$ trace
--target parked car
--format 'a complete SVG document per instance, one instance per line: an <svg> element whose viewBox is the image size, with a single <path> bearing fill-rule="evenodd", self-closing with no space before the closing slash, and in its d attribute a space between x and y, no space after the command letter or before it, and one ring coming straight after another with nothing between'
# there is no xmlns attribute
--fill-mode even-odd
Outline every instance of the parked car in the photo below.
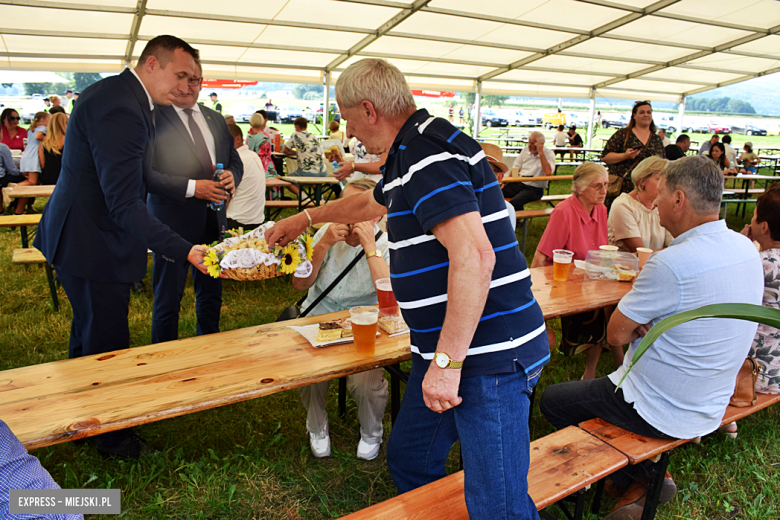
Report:
<svg viewBox="0 0 780 520"><path fill-rule="evenodd" d="M766 129L758 127L750 123L746 123L744 124L732 125L731 129L733 133L738 133L748 135L766 136L768 133Z"/></svg>
<svg viewBox="0 0 780 520"><path fill-rule="evenodd" d="M501 114L508 120L510 126L514 126L521 127L528 126L532 127L537 126L537 119L535 115L519 110L507 110Z"/></svg>
<svg viewBox="0 0 780 520"><path fill-rule="evenodd" d="M31 123L36 112L43 111L47 108L46 107L43 101L43 96L40 94L33 94L31 99L25 101L19 113L21 118L22 118L21 123Z"/></svg>
<svg viewBox="0 0 780 520"><path fill-rule="evenodd" d="M305 110L304 116L311 122L315 122L316 125L322 123L323 117L323 109L324 103L320 102L318 108L316 112L312 109ZM336 102L331 102L330 104L332 113L335 109L333 120L337 121L341 121L341 118L338 106Z"/></svg>
<svg viewBox="0 0 780 520"><path fill-rule="evenodd" d="M509 125L509 123L507 119L498 115L494 110L490 109L483 109L481 112L482 125L486 127L505 127Z"/></svg>
<svg viewBox="0 0 780 520"><path fill-rule="evenodd" d="M294 105L283 105L278 107L277 116L276 122L281 123L293 123L296 118L303 116L303 112L298 106Z"/></svg>
<svg viewBox="0 0 780 520"><path fill-rule="evenodd" d="M709 133L709 123L705 122L690 122L690 126L688 131L698 133Z"/></svg>
<svg viewBox="0 0 780 520"><path fill-rule="evenodd" d="M713 122L708 123L708 132L715 134L729 134L732 130L730 126L726 124L719 123Z"/></svg>
<svg viewBox="0 0 780 520"><path fill-rule="evenodd" d="M669 134L674 133L676 130L675 118L673 116L671 117L662 116L657 120L653 119L658 129L663 129Z"/></svg>
<svg viewBox="0 0 780 520"><path fill-rule="evenodd" d="M560 125L566 125L566 114L559 112L549 112L544 114L542 122L546 130L548 130L553 127L556 127Z"/></svg>
<svg viewBox="0 0 780 520"><path fill-rule="evenodd" d="M625 115L621 114L605 114L602 118L601 124L603 128L608 128L613 127L618 129L627 127L629 123L629 119Z"/></svg>
<svg viewBox="0 0 780 520"><path fill-rule="evenodd" d="M578 128L586 128L588 121L588 116L586 115L575 113L566 113L566 125L569 126L575 125Z"/></svg>
<svg viewBox="0 0 780 520"><path fill-rule="evenodd" d="M249 122L250 117L255 113L257 109L253 104L245 102L237 102L232 105L229 110L230 113L234 118L236 122Z"/></svg>

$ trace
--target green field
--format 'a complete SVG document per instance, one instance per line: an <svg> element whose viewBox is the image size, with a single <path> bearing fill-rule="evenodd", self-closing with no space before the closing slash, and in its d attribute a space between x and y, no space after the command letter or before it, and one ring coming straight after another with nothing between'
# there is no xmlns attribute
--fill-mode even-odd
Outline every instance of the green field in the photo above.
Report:
<svg viewBox="0 0 780 520"><path fill-rule="evenodd" d="M335 383L329 395L330 425L333 455L324 461L313 458L308 447L303 407L294 391L141 426L138 430L158 452L135 463L104 461L93 447L69 443L33 451L63 488L122 488L122 519L333 519L396 495L387 469L383 447L378 458L369 462L357 460L355 453L359 436L356 408L350 398L345 418L337 414ZM776 440L780 410L776 407L758 413L739 423L739 438L734 442L717 433L703 440L702 446L686 445L673 452L670 469L681 491L673 502L660 508L658 519L703 518L713 519L744 518L763 519L780 517L780 478L780 441ZM0 284L5 288L0 303L0 369L8 369L66 358L71 309L61 289L61 311L52 312L44 270L11 265L11 251L20 246L19 232L3 227L0 231ZM221 330L253 326L273 321L282 309L300 298L287 277L255 282L225 282ZM153 295L146 293L132 295L130 306L131 346L149 345ZM555 352L537 387L541 393L550 384L581 377L585 356L567 358ZM189 283L182 303L180 338L195 335L194 294ZM553 429L539 413L537 404L533 411L532 439L544 436ZM536 218L530 227L527 255L531 256L547 221ZM611 355L603 355L598 372L603 376L611 372ZM727 221L732 229L741 229L746 221L732 214ZM450 471L457 470L457 446L451 454ZM385 417L385 440L390 431L389 409ZM151 278L151 262L146 277L147 288ZM602 513L611 505L605 500Z"/></svg>

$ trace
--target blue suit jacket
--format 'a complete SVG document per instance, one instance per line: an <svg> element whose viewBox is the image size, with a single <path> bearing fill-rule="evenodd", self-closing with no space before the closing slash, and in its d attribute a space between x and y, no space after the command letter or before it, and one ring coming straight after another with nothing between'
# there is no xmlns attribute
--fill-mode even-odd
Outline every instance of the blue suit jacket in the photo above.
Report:
<svg viewBox="0 0 780 520"><path fill-rule="evenodd" d="M150 188L147 203L148 211L166 224L174 231L190 242L195 242L203 236L209 209L205 200L185 197L188 181L192 179L196 180L204 178L201 165L195 153L195 145L187 129L173 106L161 107L157 105L155 150L153 166L154 176L160 175L165 182L154 183ZM233 137L228 128L223 116L213 110L200 106L215 142L216 162L223 164L223 169L232 171L237 187L241 180L243 173L243 164L239 155L233 144ZM226 205L217 213L218 227L211 234L215 239L221 235L222 228L226 225Z"/></svg>
<svg viewBox="0 0 780 520"><path fill-rule="evenodd" d="M143 279L147 264L147 247L177 262L185 262L192 245L148 213L145 203L148 183L158 188L168 180L152 173L154 126L148 98L140 82L128 69L121 74L99 81L83 92L68 124L61 173L55 190L44 210L34 244L52 265L78 277L105 283L130 283Z"/></svg>

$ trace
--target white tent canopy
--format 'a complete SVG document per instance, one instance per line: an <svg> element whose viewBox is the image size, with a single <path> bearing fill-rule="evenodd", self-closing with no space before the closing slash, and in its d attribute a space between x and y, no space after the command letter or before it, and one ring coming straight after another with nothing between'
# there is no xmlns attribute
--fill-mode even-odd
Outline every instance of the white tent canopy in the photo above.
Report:
<svg viewBox="0 0 780 520"><path fill-rule="evenodd" d="M52 72L36 71L8 71L0 70L0 84L25 83L68 83L68 80Z"/></svg>
<svg viewBox="0 0 780 520"><path fill-rule="evenodd" d="M780 71L780 2L773 0L401 0L264 0L260 2L196 0L83 0L77 3L55 0L0 0L0 69L87 72L117 72L138 57L146 42L157 34L176 34L200 49L206 77L322 84L329 72L334 79L348 65L364 57L382 57L400 67L413 88L474 92L479 84L482 94L580 98L600 97L680 101L684 96Z"/></svg>

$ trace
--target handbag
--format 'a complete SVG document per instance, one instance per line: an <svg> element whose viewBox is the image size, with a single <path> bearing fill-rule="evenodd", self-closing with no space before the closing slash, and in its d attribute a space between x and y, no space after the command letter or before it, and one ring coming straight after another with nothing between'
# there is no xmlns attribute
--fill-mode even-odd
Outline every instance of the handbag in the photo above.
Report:
<svg viewBox="0 0 780 520"><path fill-rule="evenodd" d="M365 251L361 250L352 261L320 295L315 300L306 310L301 311L300 307L306 299L308 295L304 295L295 305L287 306L275 321L278 322L304 317L324 299L327 295L349 272L360 260L364 256ZM384 232L380 229L375 236L375 240L379 239Z"/></svg>
<svg viewBox="0 0 780 520"><path fill-rule="evenodd" d="M749 407L755 405L757 398L755 386L760 368L755 358L751 357L747 357L737 375L734 393L731 397L729 404L735 407Z"/></svg>
<svg viewBox="0 0 780 520"><path fill-rule="evenodd" d="M652 137L648 139L637 158L630 168L625 172L624 176L620 176L611 174L608 174L608 182L607 195L610 197L618 197L622 192L622 188L624 181L625 175L629 175L641 160ZM627 132L624 147L626 147L629 136Z"/></svg>

